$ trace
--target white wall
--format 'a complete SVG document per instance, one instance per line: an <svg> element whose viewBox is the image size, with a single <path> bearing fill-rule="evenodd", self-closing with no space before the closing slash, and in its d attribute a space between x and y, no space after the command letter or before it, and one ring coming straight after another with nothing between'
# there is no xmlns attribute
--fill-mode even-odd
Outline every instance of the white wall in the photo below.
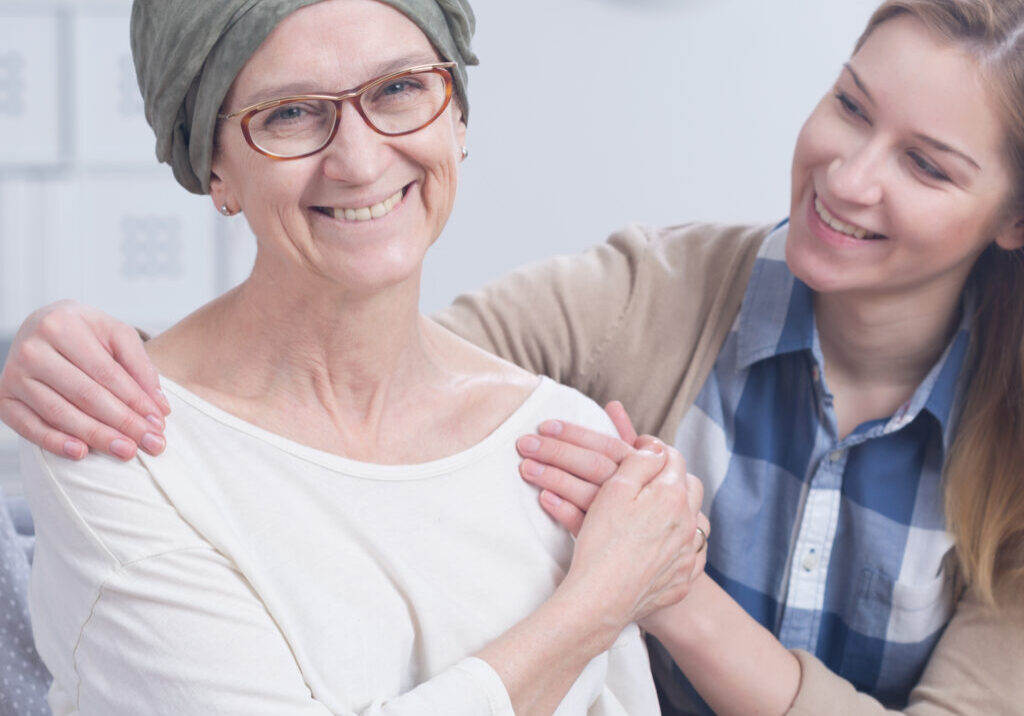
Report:
<svg viewBox="0 0 1024 716"><path fill-rule="evenodd" d="M428 312L512 266L551 255L582 250L627 221L662 224L692 220L773 221L787 213L789 156L800 123L831 82L877 0L473 0L479 25L475 45L483 64L470 70L470 157L465 164L455 214L427 262L422 305ZM189 195L172 182L169 169L157 165L133 83L127 45L128 0L0 0L0 346L32 308L65 296L89 302L145 328L159 330L245 276L253 244L242 219L219 218L208 199ZM10 462L11 435L0 430L0 474Z"/></svg>
<svg viewBox="0 0 1024 716"><path fill-rule="evenodd" d="M771 221L784 217L789 207L789 165L793 142L804 118L833 81L877 0L474 0L478 19L477 48L482 64L471 71L469 145L456 212L429 260L422 305L429 310L511 266L560 252L573 252L602 240L613 229L633 220L656 225L696 220Z"/></svg>

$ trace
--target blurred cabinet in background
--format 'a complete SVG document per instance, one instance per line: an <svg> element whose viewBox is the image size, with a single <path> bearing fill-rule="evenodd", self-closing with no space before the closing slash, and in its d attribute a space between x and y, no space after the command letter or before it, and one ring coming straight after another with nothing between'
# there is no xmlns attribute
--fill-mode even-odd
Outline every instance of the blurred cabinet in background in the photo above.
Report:
<svg viewBox="0 0 1024 716"><path fill-rule="evenodd" d="M40 305L65 297L89 303L150 331L161 330L243 278L251 265L254 244L242 217L230 222L217 213L208 198L189 194L175 182L168 166L156 162L153 135L145 120L129 48L130 0L0 0L0 345L4 358L7 342L26 315ZM0 488L17 493L15 444L12 432L0 428Z"/></svg>

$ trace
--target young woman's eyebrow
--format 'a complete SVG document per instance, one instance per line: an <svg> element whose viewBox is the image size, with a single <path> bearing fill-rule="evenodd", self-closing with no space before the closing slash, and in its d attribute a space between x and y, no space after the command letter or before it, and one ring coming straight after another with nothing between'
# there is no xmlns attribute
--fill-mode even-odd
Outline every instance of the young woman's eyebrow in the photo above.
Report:
<svg viewBox="0 0 1024 716"><path fill-rule="evenodd" d="M953 155L963 160L978 170L981 170L980 165L971 157L966 153L953 147L948 144L928 135L920 133L917 133L913 136L920 141L939 151ZM866 85L849 63L844 63L843 67L849 74L853 81L869 102L876 104Z"/></svg>
<svg viewBox="0 0 1024 716"><path fill-rule="evenodd" d="M848 62L843 64L843 68L848 72L856 85L869 101L873 104L875 103L873 97L865 84L851 66Z"/></svg>
<svg viewBox="0 0 1024 716"><path fill-rule="evenodd" d="M924 143L939 151L953 155L972 165L974 168L980 171L981 167L977 162L966 153L928 135L918 133L914 135L915 138Z"/></svg>

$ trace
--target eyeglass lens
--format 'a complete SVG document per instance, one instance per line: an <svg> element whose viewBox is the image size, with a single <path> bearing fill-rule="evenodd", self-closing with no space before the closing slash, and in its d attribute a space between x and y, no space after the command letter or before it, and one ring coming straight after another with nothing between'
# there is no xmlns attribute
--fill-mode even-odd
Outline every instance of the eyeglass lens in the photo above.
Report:
<svg viewBox="0 0 1024 716"><path fill-rule="evenodd" d="M440 72L431 70L406 74L366 88L354 101L358 101L364 117L378 132L393 135L411 132L428 125L442 110L447 97L446 76ZM330 100L300 99L256 112L249 118L248 129L252 141L262 150L281 157L293 157L315 152L327 143L334 128L337 109L336 102Z"/></svg>

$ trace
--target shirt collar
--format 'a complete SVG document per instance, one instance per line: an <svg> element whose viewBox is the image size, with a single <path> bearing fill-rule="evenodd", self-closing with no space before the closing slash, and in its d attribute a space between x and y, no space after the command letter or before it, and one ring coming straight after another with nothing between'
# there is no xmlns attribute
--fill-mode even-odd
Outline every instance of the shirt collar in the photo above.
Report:
<svg viewBox="0 0 1024 716"><path fill-rule="evenodd" d="M812 348L815 337L812 294L809 288L793 276L785 261L785 247L789 224L784 222L778 226L764 239L756 259L736 323L738 368L744 369L761 360L783 354Z"/></svg>
<svg viewBox="0 0 1024 716"><path fill-rule="evenodd" d="M754 266L734 329L737 334L737 366L744 371L757 362L786 354L807 351L823 369L813 311L813 291L791 273L785 261L785 251L788 223L783 221L764 239ZM952 435L958 405L965 381L961 379L961 371L968 351L975 300L973 292L967 289L962 299L960 323L945 350L910 398L881 429L887 433L911 422L923 409L934 416L942 430L944 446L948 449Z"/></svg>

